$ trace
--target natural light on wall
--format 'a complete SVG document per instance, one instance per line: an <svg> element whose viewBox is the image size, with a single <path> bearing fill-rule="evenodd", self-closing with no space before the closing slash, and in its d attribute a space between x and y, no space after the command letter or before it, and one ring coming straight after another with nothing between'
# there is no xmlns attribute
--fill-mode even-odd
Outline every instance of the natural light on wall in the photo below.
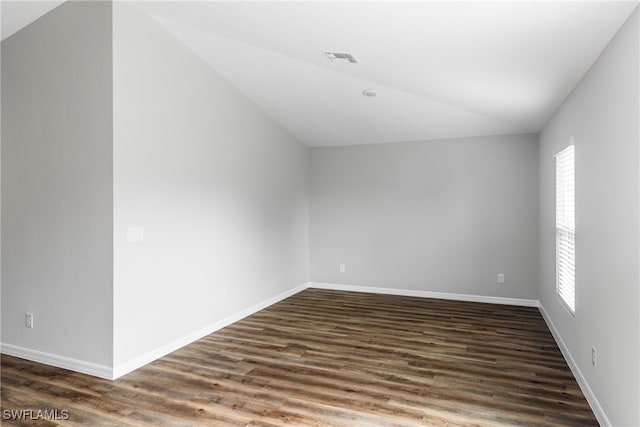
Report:
<svg viewBox="0 0 640 427"><path fill-rule="evenodd" d="M570 145L555 155L556 167L556 291L571 312L575 314L575 161L574 156L575 150L574 145Z"/></svg>

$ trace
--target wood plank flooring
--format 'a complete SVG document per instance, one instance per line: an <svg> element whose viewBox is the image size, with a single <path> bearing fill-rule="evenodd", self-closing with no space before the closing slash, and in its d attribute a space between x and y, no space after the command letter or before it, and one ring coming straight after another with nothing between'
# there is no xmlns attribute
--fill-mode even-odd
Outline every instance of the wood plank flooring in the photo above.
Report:
<svg viewBox="0 0 640 427"><path fill-rule="evenodd" d="M56 425L125 426L462 426L597 426L598 424L537 309L520 307L361 293L308 289L173 353L113 382L2 355L1 412L24 409L68 410L69 421L2 421L4 425L52 426Z"/></svg>

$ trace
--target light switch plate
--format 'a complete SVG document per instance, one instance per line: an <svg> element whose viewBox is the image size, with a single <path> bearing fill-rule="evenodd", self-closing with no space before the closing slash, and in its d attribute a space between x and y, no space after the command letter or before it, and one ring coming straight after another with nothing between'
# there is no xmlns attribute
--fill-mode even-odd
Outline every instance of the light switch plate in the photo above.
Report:
<svg viewBox="0 0 640 427"><path fill-rule="evenodd" d="M141 227L131 227L127 228L127 241L130 242L142 242L144 239L144 229Z"/></svg>

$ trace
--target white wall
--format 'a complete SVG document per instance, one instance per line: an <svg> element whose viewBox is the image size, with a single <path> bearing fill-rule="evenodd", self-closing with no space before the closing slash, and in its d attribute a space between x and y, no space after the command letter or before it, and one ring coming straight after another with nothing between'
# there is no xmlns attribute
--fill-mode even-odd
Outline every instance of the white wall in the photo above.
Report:
<svg viewBox="0 0 640 427"><path fill-rule="evenodd" d="M237 90L162 28L132 5L114 2L114 212L115 366L122 364L250 306L308 281L308 252L307 149ZM126 242L126 229L133 226L144 227L144 243Z"/></svg>
<svg viewBox="0 0 640 427"><path fill-rule="evenodd" d="M312 281L343 284L516 298L537 299L538 263L538 144L536 135L511 135L430 141L323 148L312 148L311 153L311 178L310 277ZM497 284L497 273L505 273L506 284ZM346 273L339 273L339 263L346 263Z"/></svg>
<svg viewBox="0 0 640 427"><path fill-rule="evenodd" d="M112 65L111 2L88 3L67 2L2 42L2 264L2 347L9 345L107 366L112 363L112 136ZM27 311L35 315L34 329L26 329L24 316Z"/></svg>
<svg viewBox="0 0 640 427"><path fill-rule="evenodd" d="M640 399L639 304L639 235L640 231L639 168L639 39L638 14L636 10L541 133L540 163L541 263L540 298L543 306L612 425L617 426L639 426L640 422L638 411ZM575 136L576 156L576 311L574 318L564 307L555 293L555 245L554 238L555 174L553 154L568 144L571 135ZM598 348L597 368L591 365L591 346Z"/></svg>

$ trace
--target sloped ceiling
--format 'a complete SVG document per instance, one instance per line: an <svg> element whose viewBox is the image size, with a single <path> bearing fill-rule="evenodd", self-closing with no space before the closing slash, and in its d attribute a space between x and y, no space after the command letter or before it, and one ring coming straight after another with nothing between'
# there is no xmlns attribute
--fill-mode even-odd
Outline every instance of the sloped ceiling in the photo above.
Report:
<svg viewBox="0 0 640 427"><path fill-rule="evenodd" d="M362 144L500 134L538 132L596 59L637 5L638 1L476 2L435 1L415 2L279 2L149 1L136 3L234 85L303 142L311 146ZM327 51L353 54L360 62L331 61L323 54ZM5 17L7 11L16 16L18 8L6 8L4 4L25 2L3 2L3 23L13 21ZM364 97L362 91L374 88L377 97Z"/></svg>
<svg viewBox="0 0 640 427"><path fill-rule="evenodd" d="M2 0L0 3L0 29L2 41L8 37L64 2L64 0L45 0L41 1L33 0Z"/></svg>
<svg viewBox="0 0 640 427"><path fill-rule="evenodd" d="M277 120L308 145L317 146L359 144L497 134L537 132L578 82L636 6L635 2L393 2L158 2L140 3L144 9ZM330 61L324 55L325 51L353 54L360 62ZM371 88L377 91L377 97L363 97L362 91Z"/></svg>

